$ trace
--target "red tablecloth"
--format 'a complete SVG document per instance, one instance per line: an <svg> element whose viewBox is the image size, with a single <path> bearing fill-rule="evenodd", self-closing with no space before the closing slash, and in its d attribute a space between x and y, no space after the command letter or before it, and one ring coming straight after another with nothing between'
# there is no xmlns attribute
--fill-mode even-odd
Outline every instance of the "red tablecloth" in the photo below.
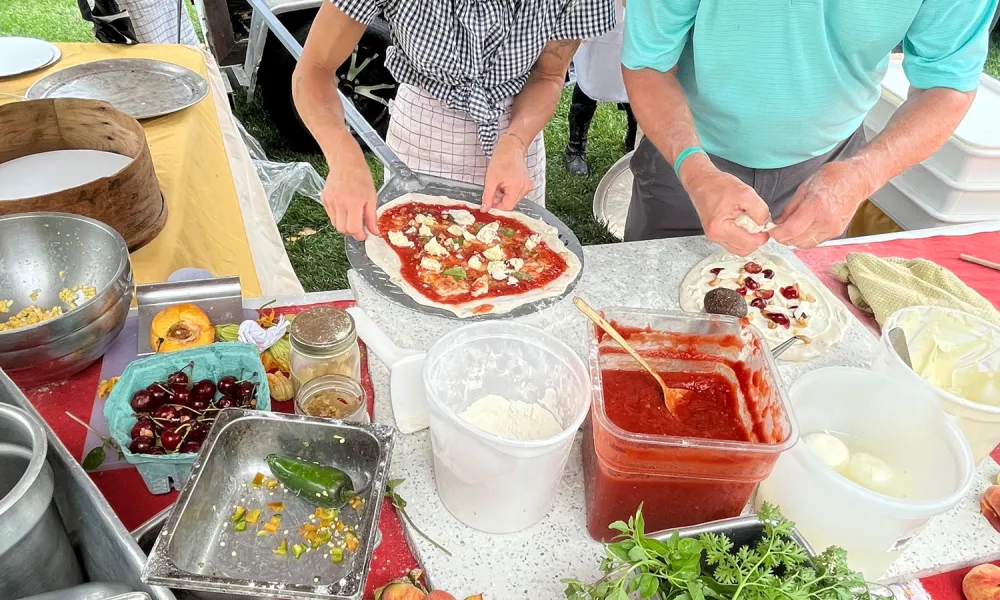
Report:
<svg viewBox="0 0 1000 600"><path fill-rule="evenodd" d="M26 389L25 394L74 456L81 461L87 432L83 427L65 415L67 411L87 423L92 412L101 370L100 361L69 381L36 389ZM149 492L136 469L127 468L93 473L92 478L128 530L134 529L174 502L177 492L154 496ZM371 597L373 590L417 567L418 563L410 549L397 511L390 504L384 504L380 520L382 542L375 552L368 580L366 597ZM294 314L313 306L333 306L344 308L353 305L353 300L300 306L280 307L274 309L279 313ZM367 362L367 354L363 348L363 384L369 396L369 412L372 410L374 395ZM275 412L293 413L293 403L290 401L271 405ZM400 493L405 496L405 484Z"/></svg>
<svg viewBox="0 0 1000 600"><path fill-rule="evenodd" d="M863 322L875 327L874 319L856 309L847 298L846 286L834 277L831 271L833 264L842 260L850 252L869 252L881 257L923 258L934 262L950 270L967 284L992 302L995 306L1000 307L1000 272L960 260L959 255L964 253L995 262L1000 262L1000 232L989 232L962 236L939 236L916 239L901 239L878 242L829 246L797 251L798 256L821 280L829 288L845 302Z"/></svg>

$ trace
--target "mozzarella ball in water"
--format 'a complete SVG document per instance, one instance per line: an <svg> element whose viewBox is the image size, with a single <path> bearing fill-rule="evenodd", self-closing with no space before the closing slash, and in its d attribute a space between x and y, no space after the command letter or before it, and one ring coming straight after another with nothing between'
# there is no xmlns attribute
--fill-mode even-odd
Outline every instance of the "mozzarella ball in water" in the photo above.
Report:
<svg viewBox="0 0 1000 600"><path fill-rule="evenodd" d="M827 465L836 470L841 470L847 466L851 457L850 452L845 443L838 438L830 434L823 432L808 434L804 439L808 448L822 461Z"/></svg>
<svg viewBox="0 0 1000 600"><path fill-rule="evenodd" d="M865 452L857 452L852 455L847 468L847 476L856 483L869 489L878 490L886 488L894 477L894 472L888 464L879 458Z"/></svg>

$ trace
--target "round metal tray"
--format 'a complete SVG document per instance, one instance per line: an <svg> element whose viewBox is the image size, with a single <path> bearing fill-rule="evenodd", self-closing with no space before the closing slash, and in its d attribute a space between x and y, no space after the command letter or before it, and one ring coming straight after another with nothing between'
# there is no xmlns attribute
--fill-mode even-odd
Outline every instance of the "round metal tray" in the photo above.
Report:
<svg viewBox="0 0 1000 600"><path fill-rule="evenodd" d="M31 100L50 98L77 98L106 101L119 110L137 119L143 119L166 115L194 105L208 95L208 85L205 79L190 69L168 62L146 59L109 59L77 65L58 71L39 80L26 92L26 99Z"/></svg>
<svg viewBox="0 0 1000 600"><path fill-rule="evenodd" d="M633 176L630 167L630 160L633 152L629 152L615 163L601 180L595 192L593 203L593 214L595 219L606 224L610 232L619 240L623 239L627 215L632 193Z"/></svg>
<svg viewBox="0 0 1000 600"><path fill-rule="evenodd" d="M525 304L506 313L480 315L469 317L460 317L446 310L421 304L405 293L399 286L392 282L387 274L372 262L365 252L364 243L347 237L346 246L347 254L351 267L370 285L384 297L395 303L416 311L456 320L468 321L491 320L524 316L538 312L557 303L574 289L584 269L584 256L582 246L575 234L562 221L544 208L532 202L526 200L519 203L514 211L540 220L558 229L558 237L578 258L581 264L580 274L568 285L564 293L556 297L547 298Z"/></svg>

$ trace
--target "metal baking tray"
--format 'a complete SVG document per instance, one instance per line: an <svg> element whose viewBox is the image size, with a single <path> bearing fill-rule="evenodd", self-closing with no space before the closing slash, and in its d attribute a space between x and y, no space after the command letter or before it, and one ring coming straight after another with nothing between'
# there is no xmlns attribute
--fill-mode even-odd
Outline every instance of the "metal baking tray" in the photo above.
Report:
<svg viewBox="0 0 1000 600"><path fill-rule="evenodd" d="M146 284L136 286L136 301L139 321L138 325L137 356L153 355L149 333L152 322L157 313L171 305L187 303L198 305L207 315L214 324L241 323L245 317L240 279L237 275L209 279Z"/></svg>
<svg viewBox="0 0 1000 600"><path fill-rule="evenodd" d="M166 115L189 107L204 99L208 93L208 83L201 75L185 67L164 61L135 58L121 58L88 62L62 69L44 77L31 86L25 96L27 100L51 98L77 98L107 101L118 110L139 120Z"/></svg>
<svg viewBox="0 0 1000 600"><path fill-rule="evenodd" d="M171 590L157 586L150 586L143 583L140 576L146 557L91 479L30 402L4 372L0 369L0 402L18 406L42 423L47 435L48 447L47 461L52 468L55 482L54 497L61 518L89 582L121 582L134 590L144 592L153 600L178 600Z"/></svg>
<svg viewBox="0 0 1000 600"><path fill-rule="evenodd" d="M153 547L142 576L146 582L180 589L239 596L357 600L361 599L371 559L394 440L392 427L378 424L360 425L294 415L231 409L222 411L204 444L174 508ZM270 473L264 458L271 453L295 456L340 468L349 474L365 503L360 511L345 510L355 519L360 545L356 553L346 552L343 564L334 565L321 549L305 553L298 559L275 556L272 551L284 537L290 544L299 540L297 529L315 510L309 502L280 490L252 489L249 483L257 473ZM259 509L271 501L285 502L280 536L257 537L252 531L234 532L230 523L235 505Z"/></svg>
<svg viewBox="0 0 1000 600"><path fill-rule="evenodd" d="M468 321L491 320L524 316L538 312L555 304L571 293L582 275L585 262L582 245L572 230L553 214L541 206L525 199L517 205L514 211L542 221L558 229L558 236L568 250L577 256L581 264L581 270L562 295L525 304L506 313L459 317L450 311L421 304L408 295L380 268L373 263L366 253L364 243L348 237L346 241L346 250L350 265L366 282L387 299L412 310L456 320ZM470 191L461 194L457 193L454 184L439 187L438 183L430 178L425 178L423 187L418 191L432 196L439 195L480 205L483 188L466 183ZM379 193L379 205L389 201L394 195L383 196L384 188Z"/></svg>

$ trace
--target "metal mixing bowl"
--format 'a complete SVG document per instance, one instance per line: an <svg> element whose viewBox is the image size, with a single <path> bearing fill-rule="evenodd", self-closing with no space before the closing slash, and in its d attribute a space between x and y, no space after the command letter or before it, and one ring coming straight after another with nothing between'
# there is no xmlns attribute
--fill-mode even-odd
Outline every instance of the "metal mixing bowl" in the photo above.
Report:
<svg viewBox="0 0 1000 600"><path fill-rule="evenodd" d="M89 218L63 213L25 213L0 218L0 300L9 299L15 301L7 314L0 314L0 320L5 320L32 303L47 309L62 304L58 296L61 290L82 284L97 288L96 297L77 308L66 312L57 318L24 328L0 332L0 368L23 370L26 360L35 362L30 383L43 383L67 376L86 367L103 354L123 325L134 289L127 247L122 237L108 225ZM36 290L38 295L33 302L30 297ZM29 383L19 376L22 383Z"/></svg>

